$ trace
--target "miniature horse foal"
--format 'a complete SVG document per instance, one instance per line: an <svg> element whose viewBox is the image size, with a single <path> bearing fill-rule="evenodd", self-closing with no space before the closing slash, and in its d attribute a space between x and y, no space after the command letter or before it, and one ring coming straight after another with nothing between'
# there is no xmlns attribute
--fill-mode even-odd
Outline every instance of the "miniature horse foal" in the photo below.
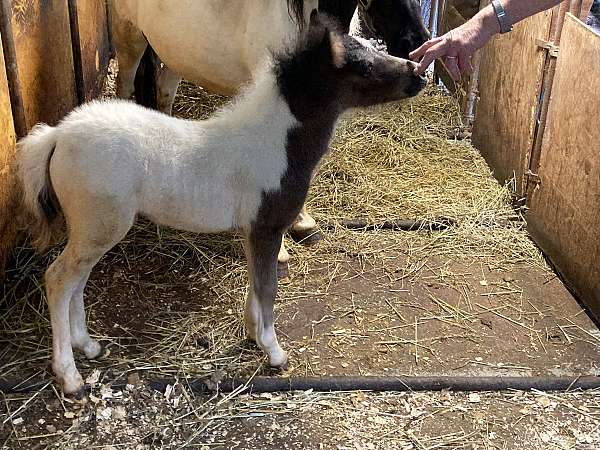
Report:
<svg viewBox="0 0 600 450"><path fill-rule="evenodd" d="M209 233L231 230L244 234L250 286L244 314L247 332L268 356L271 366L286 367L288 357L277 341L272 318L277 286L277 256L282 235L295 219L307 195L313 171L326 152L338 117L347 108L384 103L416 95L425 85L425 80L413 73L414 63L375 51L346 35L341 35L326 18L313 11L307 31L290 51L273 57L260 77L231 105L208 121L184 121L123 101L92 102L73 111L56 128L38 124L19 144L18 161L25 205L36 219L41 243L63 214L69 235L66 247L46 271L45 279L53 336L53 369L66 394L78 394L84 385L73 358L73 347L91 358L99 357L102 346L89 336L85 322L83 293L90 271L103 255L124 237L139 214L157 223L190 231Z"/></svg>

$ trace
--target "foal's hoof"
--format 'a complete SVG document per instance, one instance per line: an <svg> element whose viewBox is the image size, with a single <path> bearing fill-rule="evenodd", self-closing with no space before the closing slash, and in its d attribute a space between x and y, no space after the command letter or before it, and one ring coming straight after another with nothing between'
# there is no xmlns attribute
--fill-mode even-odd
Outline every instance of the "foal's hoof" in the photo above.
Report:
<svg viewBox="0 0 600 450"><path fill-rule="evenodd" d="M87 391L85 385L81 377L78 373L74 376L71 376L64 379L62 381L59 379L64 397L69 400L79 403L85 403L87 400Z"/></svg>
<svg viewBox="0 0 600 450"><path fill-rule="evenodd" d="M296 242L306 246L311 246L316 244L321 241L324 237L322 233L318 229L314 228L313 229L301 230L290 230L289 234L292 239Z"/></svg>
<svg viewBox="0 0 600 450"><path fill-rule="evenodd" d="M282 372L288 370L289 364L289 358L287 352L280 349L278 353L269 358L269 366L274 369L276 369Z"/></svg>
<svg viewBox="0 0 600 450"><path fill-rule="evenodd" d="M286 278L289 277L289 263L287 262L279 262L278 260L277 267L277 276L278 280L281 280Z"/></svg>
<svg viewBox="0 0 600 450"><path fill-rule="evenodd" d="M279 373L286 372L289 368L289 360L286 360L286 361L280 364L281 365L276 365L269 364L269 368L274 372L272 373Z"/></svg>
<svg viewBox="0 0 600 450"><path fill-rule="evenodd" d="M110 352L103 343L94 340L90 340L82 349L82 350L88 360L97 360L102 359L110 354Z"/></svg>
<svg viewBox="0 0 600 450"><path fill-rule="evenodd" d="M79 404L86 404L87 402L88 397L88 393L85 387L85 385L78 390L74 392L70 393L65 393L63 394L65 398Z"/></svg>

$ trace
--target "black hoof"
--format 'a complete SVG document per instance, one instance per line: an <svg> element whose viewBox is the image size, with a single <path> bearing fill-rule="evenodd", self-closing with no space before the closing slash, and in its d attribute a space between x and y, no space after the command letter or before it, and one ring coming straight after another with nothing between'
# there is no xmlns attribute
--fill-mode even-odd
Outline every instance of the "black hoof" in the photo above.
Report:
<svg viewBox="0 0 600 450"><path fill-rule="evenodd" d="M306 246L310 246L314 245L323 240L324 236L317 228L309 230L290 230L289 234L292 239L296 242Z"/></svg>
<svg viewBox="0 0 600 450"><path fill-rule="evenodd" d="M85 386L82 387L82 388L77 391L73 393L68 393L63 395L67 399L77 403L85 403L87 402L88 394L87 390Z"/></svg>
<svg viewBox="0 0 600 450"><path fill-rule="evenodd" d="M278 261L277 266L277 276L278 280L281 280L286 278L289 277L289 263L287 262L283 263Z"/></svg>
<svg viewBox="0 0 600 450"><path fill-rule="evenodd" d="M268 362L264 368L264 374L268 376L269 375L279 375L287 371L289 367L289 362L286 362L286 363L280 366L272 366Z"/></svg>
<svg viewBox="0 0 600 450"><path fill-rule="evenodd" d="M253 350L259 349L258 345L255 340L248 336L241 342L240 346L242 349Z"/></svg>
<svg viewBox="0 0 600 450"><path fill-rule="evenodd" d="M111 353L110 349L107 346L107 344L101 342L100 344L101 346L101 350L97 357L93 358L96 360L103 360L109 357Z"/></svg>

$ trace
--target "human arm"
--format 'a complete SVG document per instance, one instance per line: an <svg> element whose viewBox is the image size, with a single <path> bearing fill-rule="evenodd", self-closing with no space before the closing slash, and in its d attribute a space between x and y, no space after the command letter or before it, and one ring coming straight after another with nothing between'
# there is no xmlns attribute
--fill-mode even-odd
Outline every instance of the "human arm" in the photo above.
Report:
<svg viewBox="0 0 600 450"><path fill-rule="evenodd" d="M475 51L485 45L493 35L500 32L500 26L492 4L489 4L464 24L441 36L428 41L409 55L411 59L419 62L415 71L420 74L424 73L427 68L435 59L442 58L444 63L450 74L455 80L459 80L462 73L471 73L471 58ZM562 0L502 0L502 4L510 21L515 24L528 17L559 4Z"/></svg>

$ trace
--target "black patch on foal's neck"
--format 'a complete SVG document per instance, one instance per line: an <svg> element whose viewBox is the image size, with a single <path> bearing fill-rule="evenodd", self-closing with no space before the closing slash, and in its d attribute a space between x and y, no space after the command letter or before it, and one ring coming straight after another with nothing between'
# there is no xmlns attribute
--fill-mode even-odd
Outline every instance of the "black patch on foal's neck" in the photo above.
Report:
<svg viewBox="0 0 600 450"><path fill-rule="evenodd" d="M323 43L296 49L291 53L276 58L275 65L277 84L281 94L299 124L288 131L286 141L287 169L282 177L280 189L276 191L264 192L258 214L253 226L253 233L269 233L275 231L285 231L295 220L306 198L313 174L321 158L327 153L336 121L342 109L336 93L334 71L331 64L331 50L328 34Z"/></svg>

